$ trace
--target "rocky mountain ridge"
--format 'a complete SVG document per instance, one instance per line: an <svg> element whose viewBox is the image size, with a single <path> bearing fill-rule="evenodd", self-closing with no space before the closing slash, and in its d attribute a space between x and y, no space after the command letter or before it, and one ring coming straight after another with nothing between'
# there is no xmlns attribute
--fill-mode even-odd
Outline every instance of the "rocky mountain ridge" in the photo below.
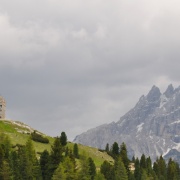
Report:
<svg viewBox="0 0 180 180"><path fill-rule="evenodd" d="M123 116L122 116L118 122L113 122L109 124L102 125L98 127L91 129L86 132L79 135L75 138L74 142L79 143L86 145L104 149L107 143L111 144L116 141L120 144L124 141L126 143L130 156L140 157L143 153L148 156L151 156L152 160L155 160L157 156L163 155L164 156L168 156L168 152L172 154L173 149L180 153L180 87L174 89L171 83L163 94L160 91L158 87L154 86L152 88L146 96L141 96L138 102L133 109L132 109Z"/></svg>

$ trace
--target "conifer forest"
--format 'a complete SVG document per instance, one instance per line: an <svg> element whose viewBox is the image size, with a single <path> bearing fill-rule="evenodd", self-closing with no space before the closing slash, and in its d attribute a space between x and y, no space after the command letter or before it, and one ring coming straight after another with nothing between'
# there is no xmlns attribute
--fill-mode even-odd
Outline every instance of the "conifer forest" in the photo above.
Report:
<svg viewBox="0 0 180 180"><path fill-rule="evenodd" d="M128 158L126 144L123 142L120 146L115 141L110 148L108 143L104 150L98 150L105 152L113 158L115 162L109 162L106 160L101 164L100 168L97 168L92 157L88 157L88 153L79 153L78 144L74 144L72 149L67 148L67 137L65 133L66 132L62 132L60 137L56 137L51 147L51 151L44 150L42 153L37 154L34 149L32 141L34 141L32 137L28 139L25 145L16 144L15 146L11 144L9 137L7 135L3 134L0 135L0 180L69 180L180 180L180 171L179 164L171 159L166 163L162 156L158 157L155 162L151 162L151 157L146 157L143 153L141 158L134 157L131 159Z"/></svg>

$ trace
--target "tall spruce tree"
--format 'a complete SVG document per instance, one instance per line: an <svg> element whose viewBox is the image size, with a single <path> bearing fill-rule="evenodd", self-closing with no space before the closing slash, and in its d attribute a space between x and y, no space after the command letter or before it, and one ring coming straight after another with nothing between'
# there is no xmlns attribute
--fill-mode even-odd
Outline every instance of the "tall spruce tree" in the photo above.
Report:
<svg viewBox="0 0 180 180"><path fill-rule="evenodd" d="M105 149L106 152L108 153L110 149L109 148L109 144L107 142Z"/></svg>
<svg viewBox="0 0 180 180"><path fill-rule="evenodd" d="M134 176L136 180L141 180L141 174L140 163L138 158L136 158L135 163L135 167Z"/></svg>
<svg viewBox="0 0 180 180"><path fill-rule="evenodd" d="M166 163L162 156L162 154L159 159L158 165L160 174L160 175L159 179L160 178L164 177L162 178L167 179L167 170Z"/></svg>
<svg viewBox="0 0 180 180"><path fill-rule="evenodd" d="M79 157L79 152L77 143L75 143L73 147L73 153L74 157L78 159Z"/></svg>
<svg viewBox="0 0 180 180"><path fill-rule="evenodd" d="M114 142L111 149L111 152L114 158L118 156L119 154L119 147L117 142Z"/></svg>
<svg viewBox="0 0 180 180"><path fill-rule="evenodd" d="M74 162L72 162L70 157L66 157L62 163L60 163L58 167L55 171L52 178L54 180L60 180L58 179L65 180L76 180L77 178L77 174L76 174Z"/></svg>
<svg viewBox="0 0 180 180"><path fill-rule="evenodd" d="M37 180L42 178L41 175L41 169L38 161L36 155L33 144L32 145L32 140L30 139L28 139L26 143L25 149L27 158L30 166L31 172L33 178L37 179Z"/></svg>
<svg viewBox="0 0 180 180"><path fill-rule="evenodd" d="M115 174L114 176L114 169L112 165L107 161L105 160L101 166L100 168L100 172L104 175L105 179L110 180L114 180L115 176L114 178Z"/></svg>
<svg viewBox="0 0 180 180"><path fill-rule="evenodd" d="M142 169L146 169L146 158L144 154L142 154L140 161L140 166Z"/></svg>
<svg viewBox="0 0 180 180"><path fill-rule="evenodd" d="M63 149L59 139L60 138L56 137L52 146L51 147L50 159L49 172L50 177L52 177L52 176L54 172L57 168L60 162L62 162L63 158L62 153L63 153Z"/></svg>
<svg viewBox="0 0 180 180"><path fill-rule="evenodd" d="M19 162L18 155L16 151L12 151L10 155L10 165L12 172L13 180L21 180L20 164Z"/></svg>
<svg viewBox="0 0 180 180"><path fill-rule="evenodd" d="M92 158L89 157L88 160L89 174L91 178L91 180L94 180L96 173L96 167Z"/></svg>
<svg viewBox="0 0 180 180"><path fill-rule="evenodd" d="M129 162L130 162L128 158L126 144L123 142L120 146L120 154L119 152L122 161L125 167L128 174L129 174L130 170L129 169Z"/></svg>
<svg viewBox="0 0 180 180"><path fill-rule="evenodd" d="M128 175L125 167L123 161L122 163L122 159L120 157L116 159L115 168L115 180L128 180Z"/></svg>
<svg viewBox="0 0 180 180"><path fill-rule="evenodd" d="M167 179L170 180L179 180L178 166L177 165L170 157L167 168Z"/></svg>
<svg viewBox="0 0 180 180"><path fill-rule="evenodd" d="M60 142L62 146L66 146L67 142L67 137L65 132L62 132L60 138Z"/></svg>
<svg viewBox="0 0 180 180"><path fill-rule="evenodd" d="M83 151L83 154L81 154L80 161L80 167L81 167L79 171L78 172L78 180L91 180L91 178L89 174L89 169L87 157L85 153Z"/></svg>
<svg viewBox="0 0 180 180"><path fill-rule="evenodd" d="M41 155L40 158L40 164L42 175L42 179L45 180L49 180L50 179L49 174L50 159L50 156L48 151L46 150L44 150Z"/></svg>

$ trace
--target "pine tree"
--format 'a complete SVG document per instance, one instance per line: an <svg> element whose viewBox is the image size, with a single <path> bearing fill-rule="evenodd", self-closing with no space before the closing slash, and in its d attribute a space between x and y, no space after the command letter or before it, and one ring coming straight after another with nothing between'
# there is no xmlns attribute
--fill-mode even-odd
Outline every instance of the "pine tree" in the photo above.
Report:
<svg viewBox="0 0 180 180"><path fill-rule="evenodd" d="M136 180L141 180L141 174L140 163L138 158L136 158L135 163L135 167L134 176Z"/></svg>
<svg viewBox="0 0 180 180"><path fill-rule="evenodd" d="M152 177L153 175L152 171L153 173L152 166L152 162L150 156L146 159L146 163L147 169L146 167L147 175Z"/></svg>
<svg viewBox="0 0 180 180"><path fill-rule="evenodd" d="M49 172L50 177L52 177L52 176L54 172L58 166L61 161L62 163L63 157L63 155L62 157L63 150L62 146L58 137L56 137L52 146L51 147L50 159Z"/></svg>
<svg viewBox="0 0 180 180"><path fill-rule="evenodd" d="M142 169L142 171L141 180L148 180L148 177L146 172L145 169Z"/></svg>
<svg viewBox="0 0 180 180"><path fill-rule="evenodd" d="M105 149L105 150L108 154L109 150L109 144L107 142Z"/></svg>
<svg viewBox="0 0 180 180"><path fill-rule="evenodd" d="M2 180L12 180L13 178L11 169L9 164L6 160L4 161L3 162L3 166L2 167L1 174Z"/></svg>
<svg viewBox="0 0 180 180"><path fill-rule="evenodd" d="M27 160L29 163L29 168L31 169L31 173L33 177L33 178L37 179L41 179L41 170L38 160L37 160L35 151L33 146L32 141L31 139L28 139L26 143L25 150L26 152Z"/></svg>
<svg viewBox="0 0 180 180"><path fill-rule="evenodd" d="M119 155L119 147L117 142L114 142L112 146L112 150L111 151L114 158L118 156L116 155Z"/></svg>
<svg viewBox="0 0 180 180"><path fill-rule="evenodd" d="M140 167L144 169L146 169L146 158L144 154L142 154L140 161Z"/></svg>
<svg viewBox="0 0 180 180"><path fill-rule="evenodd" d="M10 166L12 170L12 172L13 180L21 180L21 179L20 164L17 152L16 151L12 151L10 155Z"/></svg>
<svg viewBox="0 0 180 180"><path fill-rule="evenodd" d="M114 169L112 165L107 161L105 160L101 166L100 168L100 172L104 175L105 179L110 180L114 180L115 176L114 178Z"/></svg>
<svg viewBox="0 0 180 180"><path fill-rule="evenodd" d="M69 154L69 148L67 146L65 149L65 156L66 158Z"/></svg>
<svg viewBox="0 0 180 180"><path fill-rule="evenodd" d="M154 173L155 172L156 177L159 177L160 175L158 164L157 161L158 163L158 158L155 163L154 161L153 168Z"/></svg>
<svg viewBox="0 0 180 180"><path fill-rule="evenodd" d="M80 168L80 169L78 173L78 180L91 180L91 178L89 174L89 169L87 157L84 152L82 155L81 153L80 161L80 165L81 163Z"/></svg>
<svg viewBox="0 0 180 180"><path fill-rule="evenodd" d="M74 162L72 162L70 157L66 157L62 163L60 163L58 167L55 171L53 175L53 178L51 179L56 180L56 179L59 180L59 179L66 180L75 180L77 179L77 175L76 175Z"/></svg>
<svg viewBox="0 0 180 180"><path fill-rule="evenodd" d="M0 133L0 142L2 149L3 147L4 154L4 158L7 159L9 158L9 154L11 149L11 145L12 147L10 140L8 136L2 133L1 135Z"/></svg>
<svg viewBox="0 0 180 180"><path fill-rule="evenodd" d="M75 169L76 166L75 163L74 159L70 158L72 157L66 157L64 161L62 162L63 168L64 166L66 176L66 180L72 180L73 178L73 180L77 179L77 175Z"/></svg>
<svg viewBox="0 0 180 180"><path fill-rule="evenodd" d="M128 157L127 152L126 144L123 142L120 147L120 156L123 163L125 167L128 174L129 174L130 170L129 172L129 161Z"/></svg>
<svg viewBox="0 0 180 180"><path fill-rule="evenodd" d="M55 171L53 175L52 180L66 180L65 168L64 168L62 164L61 163Z"/></svg>
<svg viewBox="0 0 180 180"><path fill-rule="evenodd" d="M167 179L170 180L179 180L179 176L177 167L178 167L176 163L170 158L168 163L167 172Z"/></svg>
<svg viewBox="0 0 180 180"><path fill-rule="evenodd" d="M121 159L122 158L118 158L117 163L116 161L115 174L115 180L128 180L128 177L126 169Z"/></svg>
<svg viewBox="0 0 180 180"><path fill-rule="evenodd" d="M67 143L67 137L65 132L62 132L60 138L60 142L62 146L65 146Z"/></svg>
<svg viewBox="0 0 180 180"><path fill-rule="evenodd" d="M136 160L134 156L132 158L132 162L135 163L135 159Z"/></svg>
<svg viewBox="0 0 180 180"><path fill-rule="evenodd" d="M104 176L104 175L99 172L98 172L95 177L94 180L106 180Z"/></svg>
<svg viewBox="0 0 180 180"><path fill-rule="evenodd" d="M165 180L167 176L166 165L165 161L162 156L162 154L159 159L158 165L160 174L160 177L159 178L163 177Z"/></svg>
<svg viewBox="0 0 180 180"><path fill-rule="evenodd" d="M49 170L50 160L50 156L48 151L46 150L44 150L41 155L40 158L40 164L42 175L42 179L45 180L49 180L50 179L49 174Z"/></svg>
<svg viewBox="0 0 180 180"><path fill-rule="evenodd" d="M96 174L96 167L93 160L91 160L93 159L89 157L88 159L89 173L89 174L91 178L91 180L94 180L94 178Z"/></svg>
<svg viewBox="0 0 180 180"><path fill-rule="evenodd" d="M73 151L74 157L78 159L79 158L79 154L78 145L75 143L73 147Z"/></svg>
<svg viewBox="0 0 180 180"><path fill-rule="evenodd" d="M19 167L21 178L19 179L26 180L33 179L33 175L32 170L33 169L32 164L29 159L27 155L25 146L21 147L19 147L18 151Z"/></svg>

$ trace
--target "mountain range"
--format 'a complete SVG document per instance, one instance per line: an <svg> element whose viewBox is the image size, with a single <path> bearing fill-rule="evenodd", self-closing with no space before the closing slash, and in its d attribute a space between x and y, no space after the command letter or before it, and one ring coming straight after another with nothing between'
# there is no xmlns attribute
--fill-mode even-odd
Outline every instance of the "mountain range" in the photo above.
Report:
<svg viewBox="0 0 180 180"><path fill-rule="evenodd" d="M123 141L127 145L128 153L130 157L134 156L139 158L143 153L147 156L151 156L152 160L155 161L157 157L161 155L168 158L170 157L175 158L178 162L180 155L180 87L174 89L171 83L163 94L161 93L159 88L154 85L146 96L141 96L135 107L128 111L125 115L121 117L119 121L108 124L104 124L95 128L89 130L77 136L74 140L74 142L89 146L96 147L103 150L108 142L110 146L116 141L120 145Z"/></svg>

